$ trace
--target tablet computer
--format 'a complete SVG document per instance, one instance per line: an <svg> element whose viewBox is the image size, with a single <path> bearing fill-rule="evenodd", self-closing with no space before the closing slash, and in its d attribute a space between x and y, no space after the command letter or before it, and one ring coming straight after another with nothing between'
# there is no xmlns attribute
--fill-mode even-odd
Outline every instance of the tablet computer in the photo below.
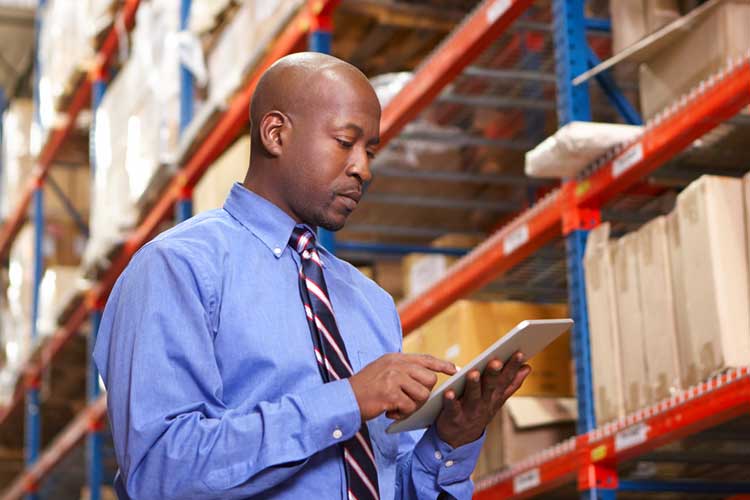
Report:
<svg viewBox="0 0 750 500"><path fill-rule="evenodd" d="M528 360L541 351L573 325L573 319L552 319L550 320L525 320L520 323L446 381L435 391L431 395L426 403L418 410L407 418L393 423L388 427L387 432L395 433L425 428L434 422L442 410L444 393L450 389L454 390L458 398L463 394L467 374L476 368L481 374L492 359L499 359L505 362L517 351L522 352Z"/></svg>

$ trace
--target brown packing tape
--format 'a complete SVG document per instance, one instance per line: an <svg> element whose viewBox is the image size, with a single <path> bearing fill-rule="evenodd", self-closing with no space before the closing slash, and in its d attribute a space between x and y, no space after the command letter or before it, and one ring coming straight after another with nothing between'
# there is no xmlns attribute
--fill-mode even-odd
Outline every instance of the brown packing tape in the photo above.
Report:
<svg viewBox="0 0 750 500"><path fill-rule="evenodd" d="M643 402L641 399L641 385L635 382L631 382L628 389L628 400L626 403L626 411L629 413L635 411L643 406Z"/></svg>
<svg viewBox="0 0 750 500"><path fill-rule="evenodd" d="M651 401L656 402L671 396L672 392L672 388L668 378L667 374L663 373L659 373L656 377L656 381L651 395Z"/></svg>
<svg viewBox="0 0 750 500"><path fill-rule="evenodd" d="M721 355L721 351L719 351L719 355L717 356L716 350L712 342L707 342L702 347L700 351L700 361L701 365L700 376L700 381L706 380L712 376L719 368L724 366L724 360Z"/></svg>

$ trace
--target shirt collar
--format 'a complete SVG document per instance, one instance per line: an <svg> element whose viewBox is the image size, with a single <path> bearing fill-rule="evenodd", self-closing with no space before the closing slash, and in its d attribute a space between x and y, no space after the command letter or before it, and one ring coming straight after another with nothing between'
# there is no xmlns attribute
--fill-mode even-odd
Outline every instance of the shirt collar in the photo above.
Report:
<svg viewBox="0 0 750 500"><path fill-rule="evenodd" d="M242 183L236 182L233 186L224 204L223 208L246 228L260 239L276 257L280 258L287 246L296 222L287 214L277 206L268 200L248 189ZM325 257L329 257L328 253L323 247L319 245L316 238L316 246ZM327 259L323 258L324 267ZM306 225L314 233L314 229Z"/></svg>

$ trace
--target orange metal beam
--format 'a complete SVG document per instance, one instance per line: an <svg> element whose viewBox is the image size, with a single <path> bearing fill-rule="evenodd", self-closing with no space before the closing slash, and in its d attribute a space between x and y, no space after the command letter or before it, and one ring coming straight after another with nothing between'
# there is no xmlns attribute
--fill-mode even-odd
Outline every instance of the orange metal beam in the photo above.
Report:
<svg viewBox="0 0 750 500"><path fill-rule="evenodd" d="M684 391L678 395L576 438L574 443L568 442L550 450L546 450L503 472L479 481L475 498L480 499L500 498L509 499L520 499L546 492L564 484L576 481L577 470L585 472L578 475L579 488L584 489L590 488L597 477L584 473L600 467L614 469L617 464L644 454L666 444L705 430L742 415L750 414L750 367L741 367Z"/></svg>
<svg viewBox="0 0 750 500"><path fill-rule="evenodd" d="M533 0L485 0L445 39L437 50L421 65L410 82L395 97L382 112L380 131L381 147L395 137L407 123L412 120L437 97L440 91L480 54L530 6Z"/></svg>
<svg viewBox="0 0 750 500"><path fill-rule="evenodd" d="M98 400L81 411L69 425L64 429L44 452L32 468L26 471L15 480L2 495L1 500L7 500L21 499L28 491L35 491L42 478L50 472L86 435L89 430L97 428L106 415L106 396L102 395Z"/></svg>
<svg viewBox="0 0 750 500"><path fill-rule="evenodd" d="M33 191L37 185L45 180L55 158L74 127L78 114L89 106L91 94L91 80L86 76L74 92L70 104L66 112L63 126L52 130L38 157L36 170L23 192L17 205L0 230L0 261L6 258L12 243L25 222ZM127 31L131 29L135 20L134 16L141 0L126 0L118 16L121 21L116 21L112 28L109 32L96 56L96 63L102 66L108 65L118 45L119 36L114 26L118 24L126 26Z"/></svg>

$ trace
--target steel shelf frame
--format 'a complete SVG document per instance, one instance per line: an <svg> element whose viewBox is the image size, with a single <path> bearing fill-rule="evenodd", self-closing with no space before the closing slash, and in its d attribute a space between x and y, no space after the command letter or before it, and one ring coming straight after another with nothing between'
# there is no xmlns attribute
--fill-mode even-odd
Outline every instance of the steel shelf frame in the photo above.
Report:
<svg viewBox="0 0 750 500"><path fill-rule="evenodd" d="M566 215L594 211L689 146L696 139L728 119L750 103L750 53L647 124L640 138L613 150L578 178L565 182L464 257L445 276L422 295L408 301L399 308L404 332L409 333L459 298L487 284L563 233ZM522 492L522 498L576 479L582 489L605 485L611 487L616 478L606 474L615 462L750 411L750 376L744 367L620 421L567 441L491 480L479 484L477 498L490 498L505 490L513 498L513 483L539 483ZM112 285L135 251L155 233L158 223L168 217L174 205L186 188L192 188L214 159L231 143L247 120L248 105L260 73L277 58L295 50L302 44L312 18L336 2L314 2L309 3L309 9L296 16L271 48L243 90L237 96L195 154L190 157L145 220L129 238L121 254L64 327L55 334L36 361L29 364L28 374L40 373L86 318L88 311L105 300ZM531 4L531 0L498 0L482 2L422 65L408 85L384 109L381 124L381 139L384 145L437 96L442 89L468 65ZM100 422L106 416L106 399L102 396L84 410L42 455L37 463L16 481L3 498L18 498L28 484L35 484L82 438L91 422ZM645 440L626 449L616 446L617 438L638 425L645 425ZM4 229L0 250L6 250L10 233Z"/></svg>

